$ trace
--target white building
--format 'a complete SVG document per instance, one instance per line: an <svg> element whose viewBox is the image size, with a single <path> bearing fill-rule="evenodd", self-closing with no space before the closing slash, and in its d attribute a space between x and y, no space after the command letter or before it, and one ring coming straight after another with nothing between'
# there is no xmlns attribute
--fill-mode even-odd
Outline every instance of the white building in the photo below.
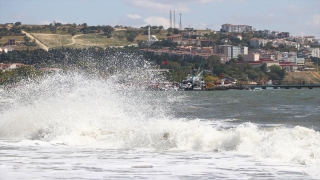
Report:
<svg viewBox="0 0 320 180"><path fill-rule="evenodd" d="M247 32L254 31L254 27L253 29L252 26L244 25L237 25L227 24L223 24L221 29L227 32L234 32L238 33Z"/></svg>
<svg viewBox="0 0 320 180"><path fill-rule="evenodd" d="M316 57L320 58L320 48L310 48L311 54L312 57Z"/></svg>
<svg viewBox="0 0 320 180"><path fill-rule="evenodd" d="M248 54L248 47L244 46L239 46L225 45L221 45L219 46L215 46L214 48L214 52L215 54L219 54L221 53L227 55L228 55L229 59L229 60L235 58L237 58L239 54L244 55Z"/></svg>
<svg viewBox="0 0 320 180"><path fill-rule="evenodd" d="M268 40L259 38L252 38L250 41L250 46L254 47L255 48L259 48L261 44L263 47L267 44Z"/></svg>

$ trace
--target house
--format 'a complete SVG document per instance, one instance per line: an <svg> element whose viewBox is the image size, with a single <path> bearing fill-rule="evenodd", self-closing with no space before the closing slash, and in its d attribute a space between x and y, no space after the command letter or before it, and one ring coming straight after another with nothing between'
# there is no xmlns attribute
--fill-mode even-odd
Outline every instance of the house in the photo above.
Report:
<svg viewBox="0 0 320 180"><path fill-rule="evenodd" d="M299 65L296 64L296 63L288 61L283 60L279 62L279 66L283 69L284 69L288 72L294 72L298 70L299 66Z"/></svg>
<svg viewBox="0 0 320 180"><path fill-rule="evenodd" d="M273 37L278 37L279 31L272 31L271 34Z"/></svg>
<svg viewBox="0 0 320 180"><path fill-rule="evenodd" d="M178 34L170 36L167 36L167 39L168 41L177 42L182 40L182 35Z"/></svg>
<svg viewBox="0 0 320 180"><path fill-rule="evenodd" d="M273 65L278 65L279 67L279 61L275 61L271 59L263 58L261 58L258 60L251 61L237 62L237 64L242 64L246 63L250 64L253 68L259 67L263 64L266 64L267 67L269 67Z"/></svg>
<svg viewBox="0 0 320 180"><path fill-rule="evenodd" d="M182 32L182 36L185 38L190 38L192 36L203 36L203 33L201 32L188 31L186 32Z"/></svg>
<svg viewBox="0 0 320 180"><path fill-rule="evenodd" d="M259 61L260 55L259 53L249 53L251 54L243 55L245 63L246 62L248 62Z"/></svg>
<svg viewBox="0 0 320 180"><path fill-rule="evenodd" d="M229 37L238 38L236 39L242 40L242 34L236 33L231 33L233 34L229 34Z"/></svg>
<svg viewBox="0 0 320 180"><path fill-rule="evenodd" d="M278 38L286 38L290 37L290 33L288 32L282 32L278 34Z"/></svg>
<svg viewBox="0 0 320 180"><path fill-rule="evenodd" d="M312 42L314 41L315 37L316 36L304 36L305 42L305 43Z"/></svg>
<svg viewBox="0 0 320 180"><path fill-rule="evenodd" d="M226 64L224 63L229 62L229 56L221 53L217 54L214 54L220 57L220 61L222 64Z"/></svg>
<svg viewBox="0 0 320 180"><path fill-rule="evenodd" d="M8 45L16 45L16 43L15 39L9 39L8 41Z"/></svg>
<svg viewBox="0 0 320 180"><path fill-rule="evenodd" d="M268 40L259 38L252 38L250 41L250 46L255 48L259 48L261 44L263 47L267 44Z"/></svg>
<svg viewBox="0 0 320 180"><path fill-rule="evenodd" d="M230 43L229 38L224 38L220 40L220 43L225 44L229 44Z"/></svg>
<svg viewBox="0 0 320 180"><path fill-rule="evenodd" d="M200 41L201 45L202 46L212 46L215 42L215 40L202 40Z"/></svg>
<svg viewBox="0 0 320 180"><path fill-rule="evenodd" d="M10 63L8 64L0 63L0 69L6 71L7 71L17 68L24 66L27 66L25 64L19 63Z"/></svg>

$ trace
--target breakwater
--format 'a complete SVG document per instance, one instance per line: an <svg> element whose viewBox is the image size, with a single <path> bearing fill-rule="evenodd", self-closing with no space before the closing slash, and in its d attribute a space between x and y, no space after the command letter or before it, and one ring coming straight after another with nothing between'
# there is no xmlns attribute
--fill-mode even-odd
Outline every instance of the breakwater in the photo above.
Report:
<svg viewBox="0 0 320 180"><path fill-rule="evenodd" d="M270 89L299 89L306 88L311 89L316 88L320 88L320 84L310 84L308 85L243 85L225 86L217 86L204 89L204 90L209 91L213 91L228 90L232 89L237 90L246 90L263 89L261 90Z"/></svg>
<svg viewBox="0 0 320 180"><path fill-rule="evenodd" d="M251 89L299 89L306 88L311 89L316 88L320 88L320 84L310 84L308 85L246 85L242 86L245 87L243 88L248 90Z"/></svg>

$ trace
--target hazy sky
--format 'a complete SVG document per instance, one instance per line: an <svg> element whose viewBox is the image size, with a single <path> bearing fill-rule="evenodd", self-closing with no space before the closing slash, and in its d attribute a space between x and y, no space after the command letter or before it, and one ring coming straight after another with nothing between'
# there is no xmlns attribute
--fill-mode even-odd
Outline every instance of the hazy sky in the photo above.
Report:
<svg viewBox="0 0 320 180"><path fill-rule="evenodd" d="M166 29L169 25L169 10L176 11L176 27L179 27L179 13L182 13L182 27L192 27L198 29L203 29L208 28L216 30L220 29L222 24L228 23L250 25L259 30L269 29L267 30L289 31L293 36L300 35L314 35L320 39L320 0L0 0L0 23L19 22L23 24L49 24L55 20L64 23L74 23L79 24L86 23L89 25L123 25L137 27L148 25L163 25Z"/></svg>

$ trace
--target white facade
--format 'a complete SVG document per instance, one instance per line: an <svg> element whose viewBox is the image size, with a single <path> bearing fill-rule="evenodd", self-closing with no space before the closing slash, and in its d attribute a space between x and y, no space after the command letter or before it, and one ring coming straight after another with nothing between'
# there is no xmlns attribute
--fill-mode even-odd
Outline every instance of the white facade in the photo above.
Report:
<svg viewBox="0 0 320 180"><path fill-rule="evenodd" d="M227 32L237 32L235 33L249 32L254 30L255 29L251 27L253 26L243 25L237 25L227 24L223 24L221 29Z"/></svg>
<svg viewBox="0 0 320 180"><path fill-rule="evenodd" d="M311 55L312 57L316 57L320 58L320 48L311 48Z"/></svg>
<svg viewBox="0 0 320 180"><path fill-rule="evenodd" d="M244 55L248 54L248 47L244 46L239 46L225 45L221 45L219 46L215 46L214 49L214 53L217 54L221 53L227 55L228 55L229 59L229 60L233 58L237 58L240 54Z"/></svg>
<svg viewBox="0 0 320 180"><path fill-rule="evenodd" d="M267 44L268 40L263 39L259 38L252 38L250 41L250 46L254 47L255 48L259 48L262 43L262 46L265 46Z"/></svg>

